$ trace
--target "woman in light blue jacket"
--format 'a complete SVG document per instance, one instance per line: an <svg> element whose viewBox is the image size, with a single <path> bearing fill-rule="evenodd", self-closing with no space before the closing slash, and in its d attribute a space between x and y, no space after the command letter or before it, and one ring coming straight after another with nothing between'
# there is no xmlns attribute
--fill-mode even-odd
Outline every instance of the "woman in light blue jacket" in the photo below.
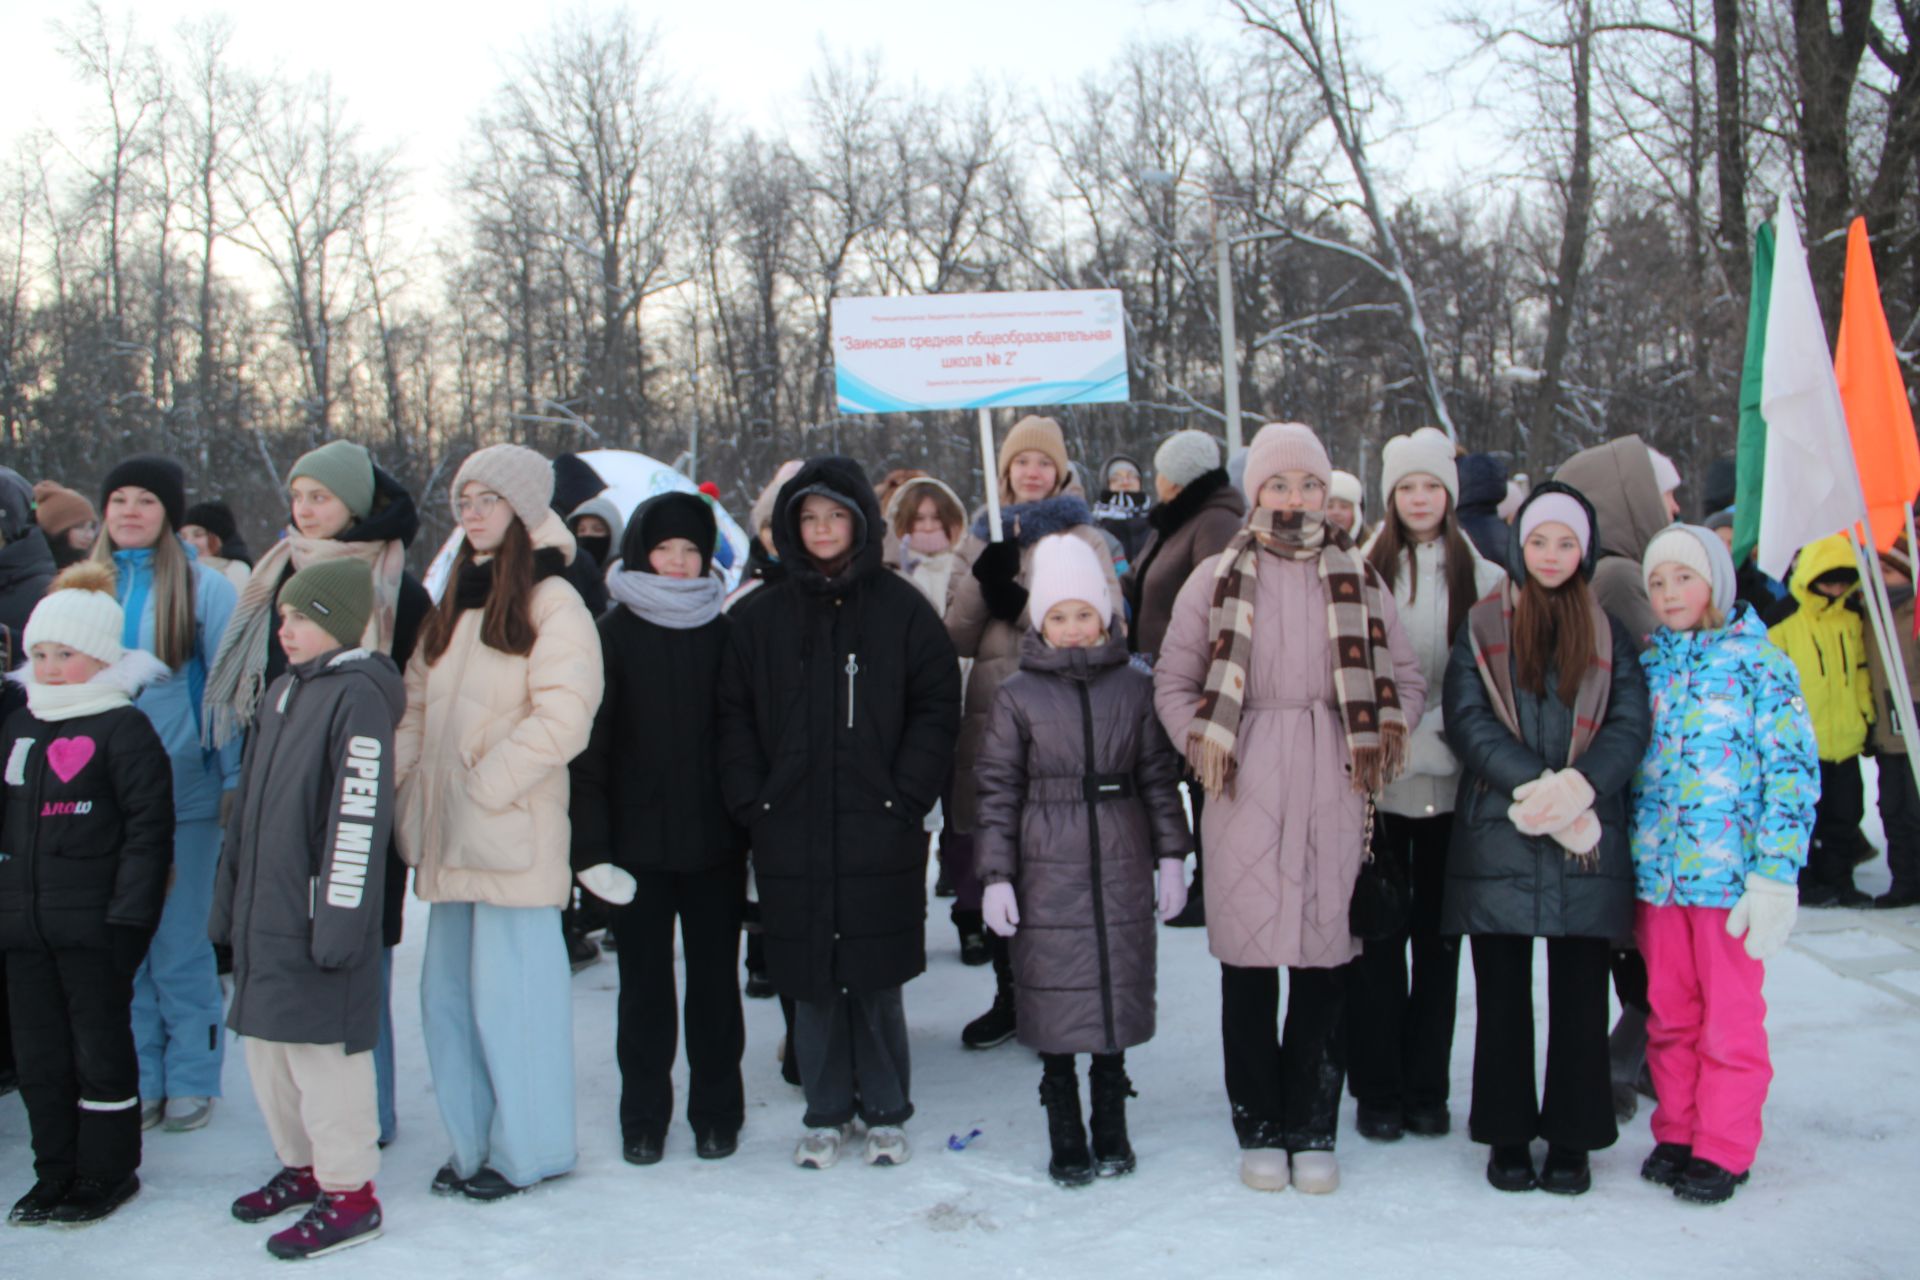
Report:
<svg viewBox="0 0 1920 1280"><path fill-rule="evenodd" d="M132 1019L139 1057L142 1127L164 1123L169 1132L200 1128L209 1120L213 1099L221 1095L222 993L206 928L220 846L223 797L239 783L240 744L237 739L218 749L205 746L201 705L208 671L237 599L226 577L197 563L194 552L177 535L185 513L185 476L180 464L166 457L139 454L113 467L103 486L103 530L93 549L94 558L114 566L125 622L124 644L153 653L173 674L147 687L136 701L162 739L172 766L175 809L174 879L147 957L135 975Z"/></svg>

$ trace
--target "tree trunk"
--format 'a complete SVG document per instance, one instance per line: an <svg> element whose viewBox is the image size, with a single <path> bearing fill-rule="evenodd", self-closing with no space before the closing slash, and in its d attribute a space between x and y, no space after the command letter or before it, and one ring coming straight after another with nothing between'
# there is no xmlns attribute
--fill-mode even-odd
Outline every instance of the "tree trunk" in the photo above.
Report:
<svg viewBox="0 0 1920 1280"><path fill-rule="evenodd" d="M1593 13L1590 0L1581 0L1578 7L1578 28L1568 52L1572 61L1573 133L1562 235L1549 309L1542 375L1532 408L1528 453L1529 475L1545 477L1560 452L1553 438L1581 273L1583 269L1593 201L1591 75Z"/></svg>

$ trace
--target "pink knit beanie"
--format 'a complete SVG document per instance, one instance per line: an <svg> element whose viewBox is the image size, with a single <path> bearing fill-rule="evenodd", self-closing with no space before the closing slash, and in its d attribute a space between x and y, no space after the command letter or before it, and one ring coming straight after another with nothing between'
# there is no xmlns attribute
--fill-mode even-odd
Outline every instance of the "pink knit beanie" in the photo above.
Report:
<svg viewBox="0 0 1920 1280"><path fill-rule="evenodd" d="M1535 529L1547 523L1561 523L1572 531L1584 554L1591 544L1592 530L1586 511L1576 499L1563 492L1548 492L1528 503L1520 514L1520 536L1522 544Z"/></svg>
<svg viewBox="0 0 1920 1280"><path fill-rule="evenodd" d="M1028 611L1033 626L1038 630L1049 609L1063 602L1081 601L1091 605L1104 618L1112 618L1114 610L1105 572L1091 547L1074 534L1058 534L1042 538L1035 544L1031 566Z"/></svg>
<svg viewBox="0 0 1920 1280"><path fill-rule="evenodd" d="M1250 503L1257 506L1259 493L1269 479L1282 472L1290 470L1303 471L1320 479L1324 485L1331 486L1333 468L1324 446L1312 428L1300 423L1269 423L1261 428L1249 446L1244 487Z"/></svg>

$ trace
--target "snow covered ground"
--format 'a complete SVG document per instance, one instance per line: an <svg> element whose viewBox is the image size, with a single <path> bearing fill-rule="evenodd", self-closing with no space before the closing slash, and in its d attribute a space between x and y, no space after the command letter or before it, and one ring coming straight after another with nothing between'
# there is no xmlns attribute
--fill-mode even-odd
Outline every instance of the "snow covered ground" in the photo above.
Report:
<svg viewBox="0 0 1920 1280"><path fill-rule="evenodd" d="M1497 1194L1482 1179L1485 1151L1464 1137L1474 1009L1470 966L1464 964L1454 1068L1455 1135L1374 1146L1352 1135L1349 1102L1339 1142L1344 1184L1334 1196L1262 1195L1241 1187L1221 1080L1217 971L1200 931L1161 931L1160 1035L1130 1056L1137 1175L1067 1192L1049 1183L1036 1058L1014 1045L979 1054L961 1049L957 1031L991 998L989 973L961 967L942 901L929 914L930 971L907 989L915 1068L914 1160L889 1171L848 1163L822 1174L790 1165L803 1103L778 1076L779 1011L774 1001L748 1001L747 1123L738 1155L721 1163L697 1161L684 1123L672 1132L666 1161L642 1170L619 1157L613 1036L616 972L612 957L574 977L580 1164L575 1174L514 1200L484 1206L430 1196L426 1185L446 1155L414 1012L426 913L414 902L395 977L400 1028L400 1132L377 1182L388 1214L386 1238L311 1266L376 1277L839 1276L1361 1275L1910 1276L1920 1272L1910 1218L1920 1185L1920 912L1809 912L1767 981L1776 1074L1755 1178L1727 1207L1688 1207L1636 1177L1650 1140L1645 1110L1595 1162L1595 1190L1582 1198ZM81 1231L0 1229L0 1276L237 1277L280 1268L262 1249L268 1229L233 1222L226 1205L276 1168L238 1052L228 1052L225 1100L204 1132L148 1135L142 1195L108 1223ZM16 1096L0 1101L0 1192L8 1204L31 1184L24 1112ZM1883 862L1860 872L1863 889L1885 888ZM945 1149L948 1135L983 1132L964 1152Z"/></svg>

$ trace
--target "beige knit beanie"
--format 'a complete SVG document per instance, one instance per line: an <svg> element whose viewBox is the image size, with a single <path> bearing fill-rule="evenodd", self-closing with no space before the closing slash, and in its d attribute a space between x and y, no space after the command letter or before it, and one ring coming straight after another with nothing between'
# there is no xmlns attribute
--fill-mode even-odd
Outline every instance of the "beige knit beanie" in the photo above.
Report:
<svg viewBox="0 0 1920 1280"><path fill-rule="evenodd" d="M477 482L497 493L506 501L530 532L551 515L550 506L553 490L553 467L548 459L531 449L516 444L499 444L482 449L469 456L460 468L451 486L450 497L456 520L459 516L459 499L467 484Z"/></svg>
<svg viewBox="0 0 1920 1280"><path fill-rule="evenodd" d="M1256 507L1259 493L1268 480L1284 471L1299 470L1316 477L1325 485L1331 487L1333 469L1323 444L1313 430L1304 423L1275 423L1262 426L1249 447L1243 490Z"/></svg>
<svg viewBox="0 0 1920 1280"><path fill-rule="evenodd" d="M1000 448L997 467L1002 503L1013 503L1013 498L1009 478L1012 462L1020 453L1031 450L1042 452L1053 462L1057 475L1056 493L1063 492L1071 482L1072 476L1063 433L1057 421L1049 417L1029 416L1018 421L1008 433Z"/></svg>

